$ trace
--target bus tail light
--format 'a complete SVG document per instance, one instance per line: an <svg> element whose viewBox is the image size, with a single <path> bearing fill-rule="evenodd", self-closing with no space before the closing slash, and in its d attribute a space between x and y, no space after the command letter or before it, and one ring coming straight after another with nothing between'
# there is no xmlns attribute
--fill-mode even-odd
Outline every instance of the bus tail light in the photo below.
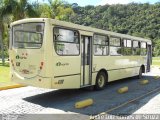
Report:
<svg viewBox="0 0 160 120"><path fill-rule="evenodd" d="M44 62L41 62L41 66L45 65L44 64Z"/></svg>
<svg viewBox="0 0 160 120"><path fill-rule="evenodd" d="M43 68L44 62L41 62L40 65L40 70L44 69Z"/></svg>
<svg viewBox="0 0 160 120"><path fill-rule="evenodd" d="M40 66L40 70L42 70L42 68L44 67Z"/></svg>

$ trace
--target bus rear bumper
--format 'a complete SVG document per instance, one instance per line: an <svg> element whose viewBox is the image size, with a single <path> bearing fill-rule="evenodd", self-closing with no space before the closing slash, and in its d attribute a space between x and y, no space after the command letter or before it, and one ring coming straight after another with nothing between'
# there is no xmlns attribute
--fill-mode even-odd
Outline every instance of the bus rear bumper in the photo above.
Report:
<svg viewBox="0 0 160 120"><path fill-rule="evenodd" d="M31 78L27 78L21 79L15 75L13 74L12 73L11 80L12 81L16 83L28 86L31 86L43 88L51 89L51 78L49 77L44 77L38 76Z"/></svg>

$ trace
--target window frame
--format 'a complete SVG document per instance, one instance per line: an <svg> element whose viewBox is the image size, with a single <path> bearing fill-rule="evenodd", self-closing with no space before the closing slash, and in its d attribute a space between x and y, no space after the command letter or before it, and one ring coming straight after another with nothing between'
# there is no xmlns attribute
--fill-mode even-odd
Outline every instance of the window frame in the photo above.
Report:
<svg viewBox="0 0 160 120"><path fill-rule="evenodd" d="M147 49L147 42L141 41L141 46L142 45L142 43L146 43L146 48L144 49ZM142 48L143 47L141 47L141 48Z"/></svg>
<svg viewBox="0 0 160 120"><path fill-rule="evenodd" d="M122 56L122 47L123 49L122 44L122 38L117 36L109 36L109 53L110 56ZM110 52L110 48L111 46L114 47L121 47L121 54L119 55L111 55ZM111 37L115 38L119 38L120 40L120 46L111 45L110 46L110 41L111 39L110 38L113 38Z"/></svg>
<svg viewBox="0 0 160 120"><path fill-rule="evenodd" d="M80 33L77 29L69 28L70 27L56 26L54 24L52 30L53 30L52 34L53 32L53 43L52 41L53 44L55 53L59 56L80 56ZM56 28L62 29L66 30L75 31L78 33L78 43L77 44L79 45L79 50L78 48L79 52L78 54L61 54L57 53L56 48L56 42L63 43L69 43L76 44L76 43L63 41L56 41L54 37L55 30L54 32L55 27Z"/></svg>
<svg viewBox="0 0 160 120"><path fill-rule="evenodd" d="M137 40L133 40L132 42L132 55L135 56L141 56L141 41ZM134 53L133 50L135 48L137 49L138 48L140 49L140 54L139 55L135 54L137 55L133 54ZM134 48L134 43L133 42L136 41L138 42L138 47L135 47ZM139 43L140 43L140 44L139 45Z"/></svg>
<svg viewBox="0 0 160 120"><path fill-rule="evenodd" d="M141 46L143 42L144 43L146 44L146 48L142 48L142 46L139 47L141 47L140 50L141 48L140 55L143 56L147 56L147 42L143 41L141 41ZM142 55L142 49L146 49L146 55Z"/></svg>
<svg viewBox="0 0 160 120"><path fill-rule="evenodd" d="M98 33L94 33L93 36L93 46L92 44L93 48L93 55L96 56L109 56L109 36L105 34ZM95 45L99 45L107 47L107 45L95 44L94 43L94 37L95 35L104 36L105 36L106 39L108 39L108 48L107 50L106 48L106 55L97 55L94 53L95 47ZM108 50L108 52L107 51Z"/></svg>
<svg viewBox="0 0 160 120"><path fill-rule="evenodd" d="M12 36L11 41L13 43L10 44L11 46L10 45L11 49L13 48L16 49L41 49L43 45L44 38L45 32L45 22L40 22L36 21L38 22L29 22L21 23L11 26L11 32ZM15 47L13 46L14 42L14 36L13 27L16 26L24 24L29 24L30 23L43 23L44 25L42 38L42 42L40 47L34 48L27 48ZM16 29L16 31L17 31L17 30Z"/></svg>
<svg viewBox="0 0 160 120"><path fill-rule="evenodd" d="M123 49L122 53L124 53L121 55L126 56L132 56L133 54L133 40L131 39L126 38L122 38L122 45ZM125 55L124 52L124 48L131 48L131 54L129 55ZM129 41L131 41L131 47L128 47L127 45L127 41L131 40ZM124 40L126 40L126 45L127 47L124 46Z"/></svg>
<svg viewBox="0 0 160 120"><path fill-rule="evenodd" d="M123 38L122 37L123 45L122 43L123 47L125 47L124 44L124 40L126 40L126 45L127 47L125 48L132 48L132 41L134 40ZM131 47L128 47L127 45L127 41L131 41Z"/></svg>

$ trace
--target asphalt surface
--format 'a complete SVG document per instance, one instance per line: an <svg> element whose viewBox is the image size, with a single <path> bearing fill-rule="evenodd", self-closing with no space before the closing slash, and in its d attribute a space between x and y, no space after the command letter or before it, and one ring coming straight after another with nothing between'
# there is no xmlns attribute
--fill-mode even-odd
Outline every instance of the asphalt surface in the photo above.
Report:
<svg viewBox="0 0 160 120"><path fill-rule="evenodd" d="M155 114L157 113L160 114L160 78L156 80L153 76L160 75L160 70L158 67L154 67L150 73L144 74L144 76L141 80L145 79L149 80L149 84L143 85L139 84L140 79L133 78L129 78L114 82L110 83L106 86L104 90L100 91L93 91L85 89L63 90L54 90L46 89L31 87L25 87L7 90L0 91L0 112L3 116L7 114L14 115L18 115L17 119L19 118L20 120L25 119L32 117L33 116L27 116L23 114L50 114L50 118L54 118L57 120L63 118L68 119L88 119L88 116L95 115L105 112L110 115L115 115L126 114L128 115L146 113L146 114L150 113ZM83 100L91 97L94 101L93 105L82 109L78 109L74 108L75 102ZM124 86L128 86L129 90L127 93L121 94L117 93L117 89ZM53 117L52 114L71 114L67 116L58 115ZM139 97L140 98L133 101L132 100ZM132 101L128 103L128 101ZM125 103L125 105L121 105ZM117 108L117 106L121 106Z"/></svg>

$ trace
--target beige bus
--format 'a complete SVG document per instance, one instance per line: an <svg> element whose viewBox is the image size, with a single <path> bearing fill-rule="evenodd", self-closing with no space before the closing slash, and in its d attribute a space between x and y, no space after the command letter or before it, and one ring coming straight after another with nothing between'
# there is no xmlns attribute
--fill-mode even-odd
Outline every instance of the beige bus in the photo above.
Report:
<svg viewBox="0 0 160 120"><path fill-rule="evenodd" d="M103 89L106 83L124 78L135 76L141 78L143 73L150 71L150 66L151 62L152 54L151 40L113 32L103 30L84 26L62 21L52 19L44 18L31 18L29 19L25 19L14 22L11 25L10 43L10 47L9 52L10 52L11 74L11 80L21 84L45 88L56 89L67 89L80 88L84 87L93 86L97 89Z"/></svg>

